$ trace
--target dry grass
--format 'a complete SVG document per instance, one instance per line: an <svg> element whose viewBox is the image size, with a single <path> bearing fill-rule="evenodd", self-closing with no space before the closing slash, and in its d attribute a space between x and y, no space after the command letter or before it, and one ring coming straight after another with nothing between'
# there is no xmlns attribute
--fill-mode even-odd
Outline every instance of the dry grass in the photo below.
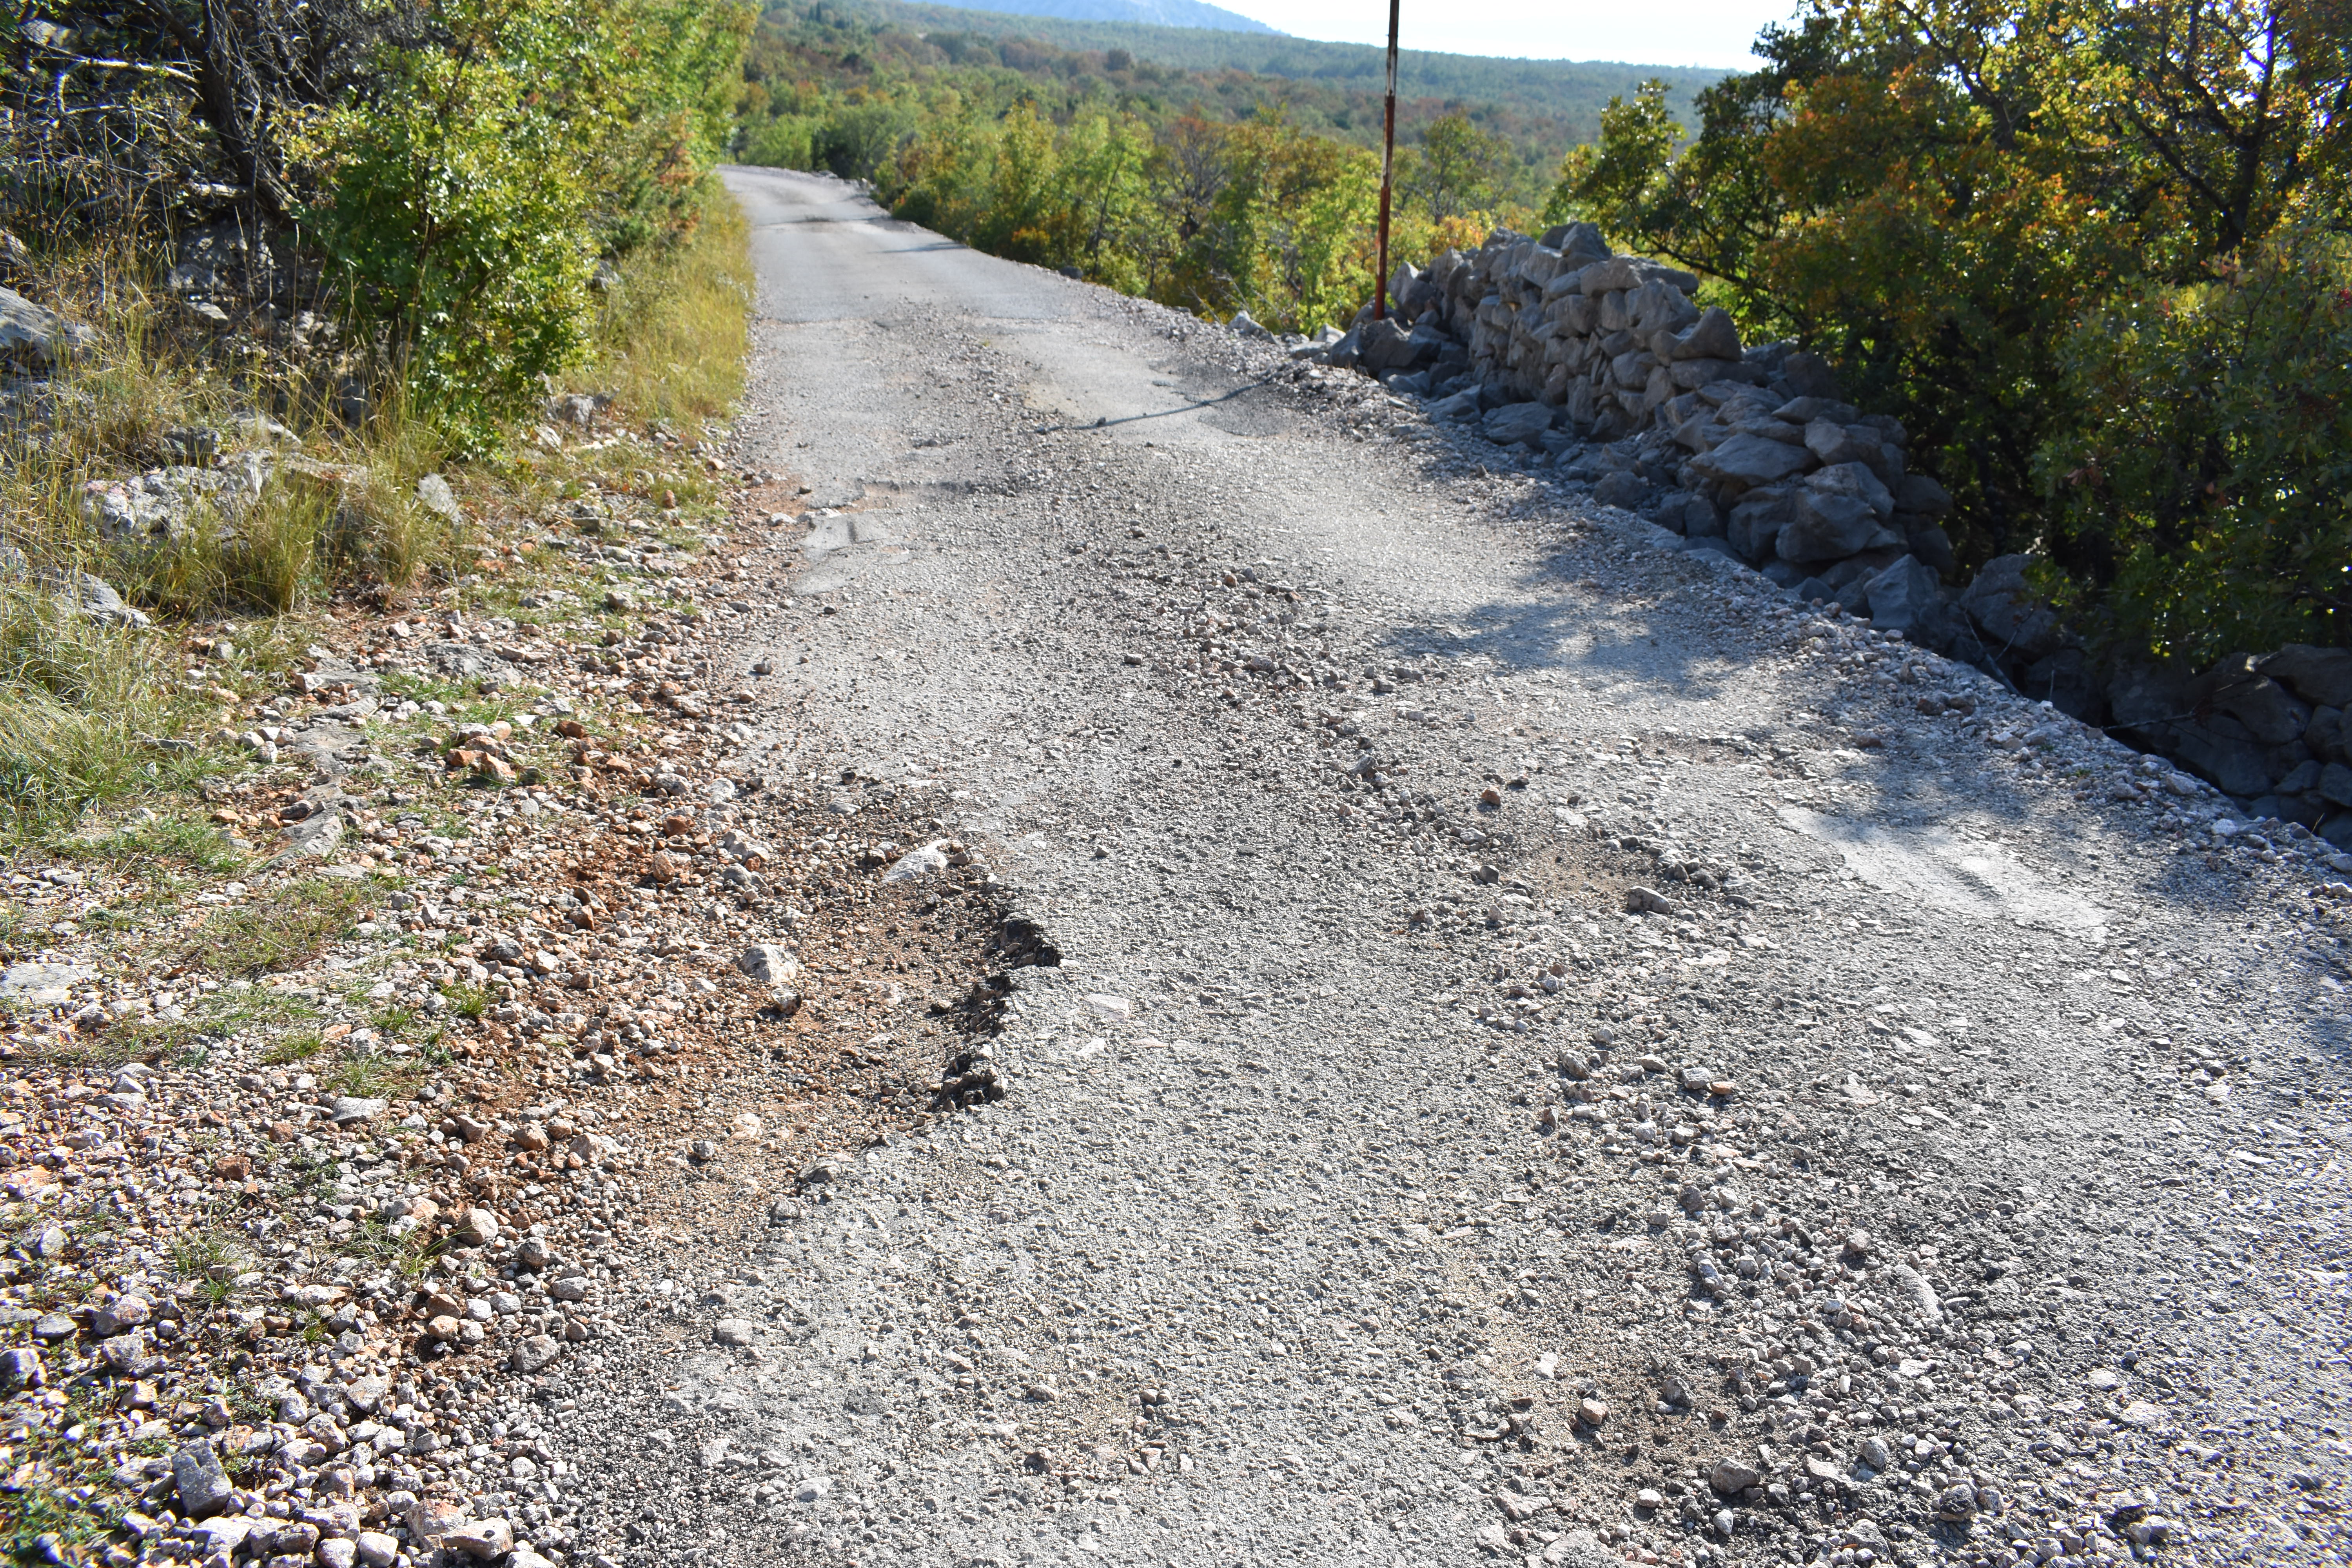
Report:
<svg viewBox="0 0 2352 1568"><path fill-rule="evenodd" d="M168 646L157 633L113 626L64 611L51 594L18 584L0 584L0 848L69 828L87 802L190 784L205 770L202 757L153 745L155 738L175 736L211 712L175 686L167 660Z"/></svg>
<svg viewBox="0 0 2352 1568"><path fill-rule="evenodd" d="M612 393L620 409L636 419L681 425L721 416L730 409L744 386L752 275L748 250L748 225L733 199L713 182L698 222L683 239L650 247L622 264L620 286L607 293L592 365L573 379L578 385Z"/></svg>
<svg viewBox="0 0 2352 1568"><path fill-rule="evenodd" d="M33 581L0 581L0 849L50 843L88 828L82 815L191 786L203 773L245 765L211 738L282 679L314 637L314 611L339 598L394 605L423 584L457 583L475 569L484 536L419 504L415 481L446 471L470 509L530 515L549 480L521 463L453 468L450 445L393 389L355 428L324 411L331 365L253 352L197 324L153 285L160 261L112 242L62 259L21 290L90 327L97 339L53 378L44 397L0 405L0 536L40 571L79 570L104 579L156 621L150 628L116 627L69 611ZM613 393L626 416L685 425L724 414L742 387L749 311L747 231L738 208L715 184L704 217L688 235L629 259L598 323L595 360L574 380ZM168 538L108 538L83 509L87 485L210 458L190 432L221 432L221 451L267 445L249 424L259 414L291 426L301 445L280 453L257 501L200 507ZM233 652L189 677L190 640L234 624Z"/></svg>
<svg viewBox="0 0 2352 1568"><path fill-rule="evenodd" d="M312 878L284 889L269 900L215 913L200 929L185 961L192 966L221 973L250 975L299 965L317 956L327 945L345 936L359 911L374 895L370 887L341 878Z"/></svg>

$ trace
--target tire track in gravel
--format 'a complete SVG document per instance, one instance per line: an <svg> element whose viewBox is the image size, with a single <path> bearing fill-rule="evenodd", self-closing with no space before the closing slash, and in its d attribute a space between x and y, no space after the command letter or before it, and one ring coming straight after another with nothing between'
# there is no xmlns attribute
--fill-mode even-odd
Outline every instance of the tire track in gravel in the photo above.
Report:
<svg viewBox="0 0 2352 1568"><path fill-rule="evenodd" d="M758 227L762 310L746 451L855 506L810 521L809 563L767 656L801 680L803 728L772 753L802 776L925 791L1065 956L1009 972L1003 1103L929 1122L802 1187L716 1255L680 1256L595 1388L570 1385L580 1552L622 1562L1114 1563L1789 1562L2315 1561L2341 1553L2345 1254L2340 924L2293 863L2216 869L2147 830L2147 811L2070 792L2132 764L2087 735L1996 753L1984 732L2037 717L1966 673L1795 611L1756 581L1654 552L1475 450L1382 438L1405 415L1364 383L1311 375L1180 316L946 245L819 179L747 170L731 176ZM1968 698L1973 718L1920 716L1920 690ZM717 1318L750 1321L749 1345L711 1343Z"/></svg>

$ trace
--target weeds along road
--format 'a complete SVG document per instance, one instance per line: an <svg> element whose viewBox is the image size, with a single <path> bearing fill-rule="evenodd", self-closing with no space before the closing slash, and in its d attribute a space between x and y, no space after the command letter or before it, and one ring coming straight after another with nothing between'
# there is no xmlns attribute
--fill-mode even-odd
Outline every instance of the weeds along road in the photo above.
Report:
<svg viewBox="0 0 2352 1568"><path fill-rule="evenodd" d="M744 457L805 484L791 589L742 652L792 678L761 721L775 765L866 790L928 791L940 828L995 867L1064 961L1013 971L1002 1102L940 1118L782 1197L761 1226L684 1259L581 1411L580 1487L616 1560L875 1563L1680 1562L2340 1561L2346 1375L2342 931L2295 866L2210 856L2153 828L2139 760L1954 668L1788 605L1759 580L1646 548L1480 449L1433 436L1366 383L1306 371L1200 322L898 225L835 181L743 169L728 176L753 220L760 320Z"/></svg>

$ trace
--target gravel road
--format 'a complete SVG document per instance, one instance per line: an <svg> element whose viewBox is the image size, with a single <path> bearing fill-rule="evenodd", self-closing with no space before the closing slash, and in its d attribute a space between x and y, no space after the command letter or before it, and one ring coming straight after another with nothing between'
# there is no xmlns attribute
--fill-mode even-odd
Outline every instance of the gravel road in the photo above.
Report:
<svg viewBox="0 0 2352 1568"><path fill-rule="evenodd" d="M1640 523L1580 507L1468 437L1438 436L1368 382L1291 366L1274 348L893 222L838 182L742 169L728 176L753 220L761 320L740 460L790 475L792 572L740 654L792 678L756 719L761 757L842 794L921 792L1063 955L1014 972L997 1051L1010 1097L919 1125L807 1184L750 1163L731 1176L789 1195L637 1281L632 1330L593 1376L560 1368L544 1385L579 1556L656 1563L1062 1563L2342 1561L2346 1457L2345 926L2326 865L2304 847L2213 833L2221 803L1974 674L1788 604L1759 578L1654 549ZM712 1086L713 1118L760 1087Z"/></svg>

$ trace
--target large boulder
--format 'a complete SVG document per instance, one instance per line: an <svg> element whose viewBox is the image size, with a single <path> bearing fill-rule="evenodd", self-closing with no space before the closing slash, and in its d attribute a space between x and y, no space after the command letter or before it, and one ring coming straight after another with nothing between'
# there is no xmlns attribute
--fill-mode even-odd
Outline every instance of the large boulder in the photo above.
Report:
<svg viewBox="0 0 2352 1568"><path fill-rule="evenodd" d="M0 288L0 357L21 370L38 374L47 373L68 353L85 349L95 343L95 332L35 303L11 289Z"/></svg>
<svg viewBox="0 0 2352 1568"><path fill-rule="evenodd" d="M2345 710L2331 706L2315 709L2312 720L2305 731L2304 743L2315 757L2324 763L2334 762L2352 763L2352 736L2348 736Z"/></svg>
<svg viewBox="0 0 2352 1568"><path fill-rule="evenodd" d="M1651 281L1665 282L1685 295L1695 292L1698 280L1694 273L1631 257L1615 257L1586 266L1578 276L1576 291L1593 297L1615 290L1633 290Z"/></svg>
<svg viewBox="0 0 2352 1568"><path fill-rule="evenodd" d="M1482 417L1482 434L1498 445L1532 444L1552 426L1555 410L1541 402L1523 402L1505 405L1491 410Z"/></svg>
<svg viewBox="0 0 2352 1568"><path fill-rule="evenodd" d="M1692 458L1692 468L1703 478L1745 489L1771 484L1804 471L1814 460L1805 448L1754 434L1736 434L1706 452Z"/></svg>
<svg viewBox="0 0 2352 1568"><path fill-rule="evenodd" d="M217 521L233 521L257 499L275 473L272 462L265 454L248 453L226 468L208 468L184 465L154 469L123 479L86 480L79 498L81 514L107 537L137 544L184 539L199 518L208 515Z"/></svg>
<svg viewBox="0 0 2352 1568"><path fill-rule="evenodd" d="M1895 490L1896 509L1900 511L1915 513L1939 520L1952 512L1954 502L1948 490L1932 477L1920 473L1907 473Z"/></svg>
<svg viewBox="0 0 2352 1568"><path fill-rule="evenodd" d="M2352 708L2352 648L2327 648L2292 643L2260 662L2260 673L2286 686L2300 699L2315 707Z"/></svg>
<svg viewBox="0 0 2352 1568"><path fill-rule="evenodd" d="M2029 663L2056 651L2063 637L2059 617L2032 591L2026 578L2030 557L2021 553L1996 557L1983 567L1960 596L1960 604L1981 631L1987 647L1997 656Z"/></svg>
<svg viewBox="0 0 2352 1568"><path fill-rule="evenodd" d="M2209 722L2214 715L2227 715L2243 727L2251 739L2267 747L2284 746L2299 740L2311 720L2312 709L2264 672L2252 654L2232 655L2186 685L2183 694L2197 720Z"/></svg>
<svg viewBox="0 0 2352 1568"><path fill-rule="evenodd" d="M2177 757L2185 766L2231 795L2252 798L2271 789L2273 777L2265 749L2241 736L2225 732L2221 726L2184 722L2165 727L2158 749Z"/></svg>
<svg viewBox="0 0 2352 1568"><path fill-rule="evenodd" d="M1611 257L1612 251L1598 226L1589 222L1575 222L1555 226L1546 231L1540 242L1546 247L1559 251L1567 268L1578 269Z"/></svg>
<svg viewBox="0 0 2352 1568"><path fill-rule="evenodd" d="M2161 665L2128 665L2116 671L2105 684L2111 722L2127 741L2178 760L2184 767L2231 795L2251 798L2269 792L2273 777L2265 749L2234 720L2219 714L2209 722L2193 718L2188 679L2176 670Z"/></svg>
<svg viewBox="0 0 2352 1568"><path fill-rule="evenodd" d="M1629 510L1638 510L1647 504L1652 494L1651 488L1636 472L1627 469L1604 474L1595 482L1592 492L1594 501Z"/></svg>
<svg viewBox="0 0 2352 1568"><path fill-rule="evenodd" d="M1889 526L1903 536L1906 550L1942 574L1949 575L1956 572L1958 564L1957 555L1948 535L1941 526L1917 514L1906 514L1898 510Z"/></svg>
<svg viewBox="0 0 2352 1568"><path fill-rule="evenodd" d="M1393 313L1410 321L1427 307L1423 281L1425 275L1407 261L1400 260L1390 278L1387 289L1387 297Z"/></svg>
<svg viewBox="0 0 2352 1568"><path fill-rule="evenodd" d="M2109 683L2108 696L2113 719L2117 725L2148 734L2188 715L2182 689L2186 681L2170 667L2160 665L2126 664L2116 670Z"/></svg>
<svg viewBox="0 0 2352 1568"><path fill-rule="evenodd" d="M1734 549L1748 560L1777 559L1776 542L1779 533L1794 517L1794 500L1789 488L1775 484L1749 490L1731 507L1726 536ZM1790 579L1790 584L1801 580L1801 575Z"/></svg>
<svg viewBox="0 0 2352 1568"><path fill-rule="evenodd" d="M1696 323L1673 339L1671 356L1675 361L1709 360L1737 362L1742 351L1737 329L1728 313L1717 306L1705 310Z"/></svg>
<svg viewBox="0 0 2352 1568"><path fill-rule="evenodd" d="M1392 371L1413 372L1433 364L1448 341L1433 325L1408 329L1392 317L1365 323L1359 331L1358 363L1375 375Z"/></svg>
<svg viewBox="0 0 2352 1568"><path fill-rule="evenodd" d="M1801 563L1836 562L1870 547L1885 532L1869 503L1859 496L1806 487L1798 489L1792 520L1777 534L1776 552L1783 559Z"/></svg>
<svg viewBox="0 0 2352 1568"><path fill-rule="evenodd" d="M1645 350L1636 348L1618 354L1609 362L1609 377L1617 388L1630 391L1646 391L1652 371L1660 363L1655 357Z"/></svg>
<svg viewBox="0 0 2352 1568"><path fill-rule="evenodd" d="M1695 540L1720 540L1726 534L1726 521L1720 510L1706 497L1695 493L1679 492L1668 496L1662 503L1658 515L1660 524Z"/></svg>
<svg viewBox="0 0 2352 1568"><path fill-rule="evenodd" d="M1874 627L1909 634L1943 598L1938 574L1916 557L1907 553L1867 580L1863 593Z"/></svg>
<svg viewBox="0 0 2352 1568"><path fill-rule="evenodd" d="M24 552L10 545L0 544L0 582L26 582L50 590L58 605L68 615L81 615L114 625L143 627L151 623L146 614L126 604L116 590L104 580L74 568L35 568Z"/></svg>
<svg viewBox="0 0 2352 1568"><path fill-rule="evenodd" d="M1815 418L1806 425L1804 434L1805 444L1824 466L1862 463L1875 472L1885 460L1882 447L1875 432L1861 426L1842 424L1824 418Z"/></svg>
<svg viewBox="0 0 2352 1568"><path fill-rule="evenodd" d="M1854 498L1866 505L1877 521L1883 523L1891 519L1895 509L1892 493L1869 466L1858 461L1847 461L1827 466L1806 477L1805 488L1819 494Z"/></svg>

